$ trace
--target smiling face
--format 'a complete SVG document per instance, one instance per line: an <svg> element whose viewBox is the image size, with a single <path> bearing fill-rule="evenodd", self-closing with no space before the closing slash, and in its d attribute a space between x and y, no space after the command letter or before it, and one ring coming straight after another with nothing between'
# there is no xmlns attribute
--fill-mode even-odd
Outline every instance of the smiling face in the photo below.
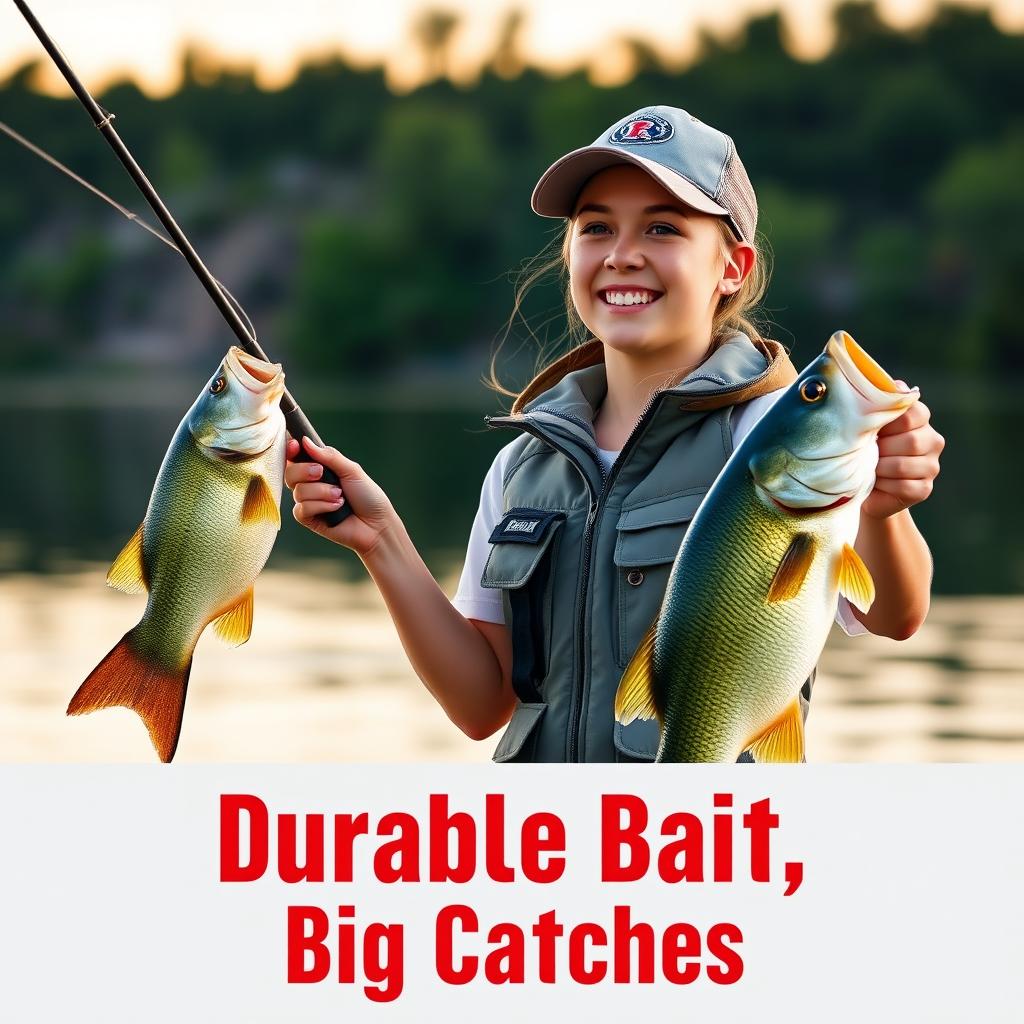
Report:
<svg viewBox="0 0 1024 1024"><path fill-rule="evenodd" d="M753 249L744 243L734 243L725 254L718 218L691 210L637 166L618 164L597 174L588 181L577 200L568 249L571 294L578 313L590 331L608 347L640 361L680 366L702 358L711 340L712 318L720 297L736 291L753 264Z"/></svg>

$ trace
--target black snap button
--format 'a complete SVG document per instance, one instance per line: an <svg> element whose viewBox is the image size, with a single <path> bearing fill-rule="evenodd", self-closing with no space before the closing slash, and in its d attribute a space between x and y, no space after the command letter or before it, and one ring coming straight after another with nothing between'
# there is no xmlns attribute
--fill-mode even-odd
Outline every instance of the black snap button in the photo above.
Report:
<svg viewBox="0 0 1024 1024"><path fill-rule="evenodd" d="M630 585L635 587L640 585L644 579L644 573L637 569L632 569L627 576L627 581Z"/></svg>

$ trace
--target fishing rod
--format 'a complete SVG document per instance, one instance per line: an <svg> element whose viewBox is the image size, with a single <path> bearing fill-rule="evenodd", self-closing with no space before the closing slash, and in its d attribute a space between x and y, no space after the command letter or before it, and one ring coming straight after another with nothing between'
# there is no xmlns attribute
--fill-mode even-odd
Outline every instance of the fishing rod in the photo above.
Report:
<svg viewBox="0 0 1024 1024"><path fill-rule="evenodd" d="M55 158L54 156L33 143L4 122L0 120L0 132L6 135L14 141L55 168L75 182L98 197L135 224L159 240L181 256L181 251L171 239L151 225L141 217L118 202ZM213 278L217 285L228 298L240 316L244 317L249 335L256 341L255 327L242 306L226 286L219 279Z"/></svg>
<svg viewBox="0 0 1024 1024"><path fill-rule="evenodd" d="M60 50L46 32L25 0L13 1L66 81L91 117L94 125L105 138L126 170L174 241L176 247L192 269L237 338L241 348L256 358L270 362L268 357L227 296L226 292L213 277L111 124L116 116L106 111L99 105L81 82ZM289 391L285 390L280 404L289 433L301 443L297 461L311 461L300 440L305 436L318 445L324 445L320 437ZM324 522L331 527L339 523L352 513L347 502L337 510L323 515ZM339 482L335 473L325 466L320 481L337 486Z"/></svg>

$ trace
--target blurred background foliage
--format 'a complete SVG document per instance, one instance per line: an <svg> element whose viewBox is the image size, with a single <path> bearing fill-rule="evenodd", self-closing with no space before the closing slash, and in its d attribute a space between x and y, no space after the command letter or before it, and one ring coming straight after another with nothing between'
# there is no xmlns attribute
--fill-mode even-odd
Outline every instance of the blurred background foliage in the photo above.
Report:
<svg viewBox="0 0 1024 1024"><path fill-rule="evenodd" d="M512 12L484 73L471 85L454 85L444 74L457 16L427 9L411 27L434 77L409 95L392 95L379 69L356 69L336 60L306 66L286 89L262 91L246 70L227 70L197 49L185 55L183 88L167 99L151 100L129 81L114 85L99 100L117 115L118 130L211 267L250 311L268 350L308 377L360 379L427 367L437 375L477 380L512 308L514 271L549 242L558 224L532 216L527 203L535 179L553 158L592 139L614 119L649 102L681 105L734 137L760 197L762 232L775 258L772 280L762 314L770 334L792 347L801 366L840 325L862 338L879 360L952 371L1024 371L1016 311L1024 256L1018 237L1024 211L1024 38L999 32L987 12L942 6L925 27L903 33L885 25L869 3L837 7L835 47L817 63L791 57L777 14L752 19L734 39L704 37L696 61L680 72L667 69L641 40L627 40L636 73L624 85L596 87L582 70L555 76L527 67L516 46L522 16ZM7 140L0 140L0 356L8 370L64 369L110 362L208 362L223 331L185 267L107 207ZM139 213L149 213L75 101L35 93L30 64L0 82L0 117ZM538 333L558 337L561 293L554 279L531 297L524 311ZM186 332L174 320L189 309ZM528 358L512 372L529 373Z"/></svg>

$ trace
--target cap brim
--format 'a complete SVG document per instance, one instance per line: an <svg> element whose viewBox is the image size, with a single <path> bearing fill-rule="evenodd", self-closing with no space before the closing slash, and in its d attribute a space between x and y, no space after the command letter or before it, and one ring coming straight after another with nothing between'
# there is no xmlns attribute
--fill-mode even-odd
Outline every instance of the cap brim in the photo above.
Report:
<svg viewBox="0 0 1024 1024"><path fill-rule="evenodd" d="M537 183L531 198L532 209L539 215L547 217L571 217L580 192L588 179L603 169L620 164L633 164L644 170L686 205L704 213L726 217L733 223L729 212L686 178L655 162L636 155L608 147L588 146L569 153L550 166Z"/></svg>

